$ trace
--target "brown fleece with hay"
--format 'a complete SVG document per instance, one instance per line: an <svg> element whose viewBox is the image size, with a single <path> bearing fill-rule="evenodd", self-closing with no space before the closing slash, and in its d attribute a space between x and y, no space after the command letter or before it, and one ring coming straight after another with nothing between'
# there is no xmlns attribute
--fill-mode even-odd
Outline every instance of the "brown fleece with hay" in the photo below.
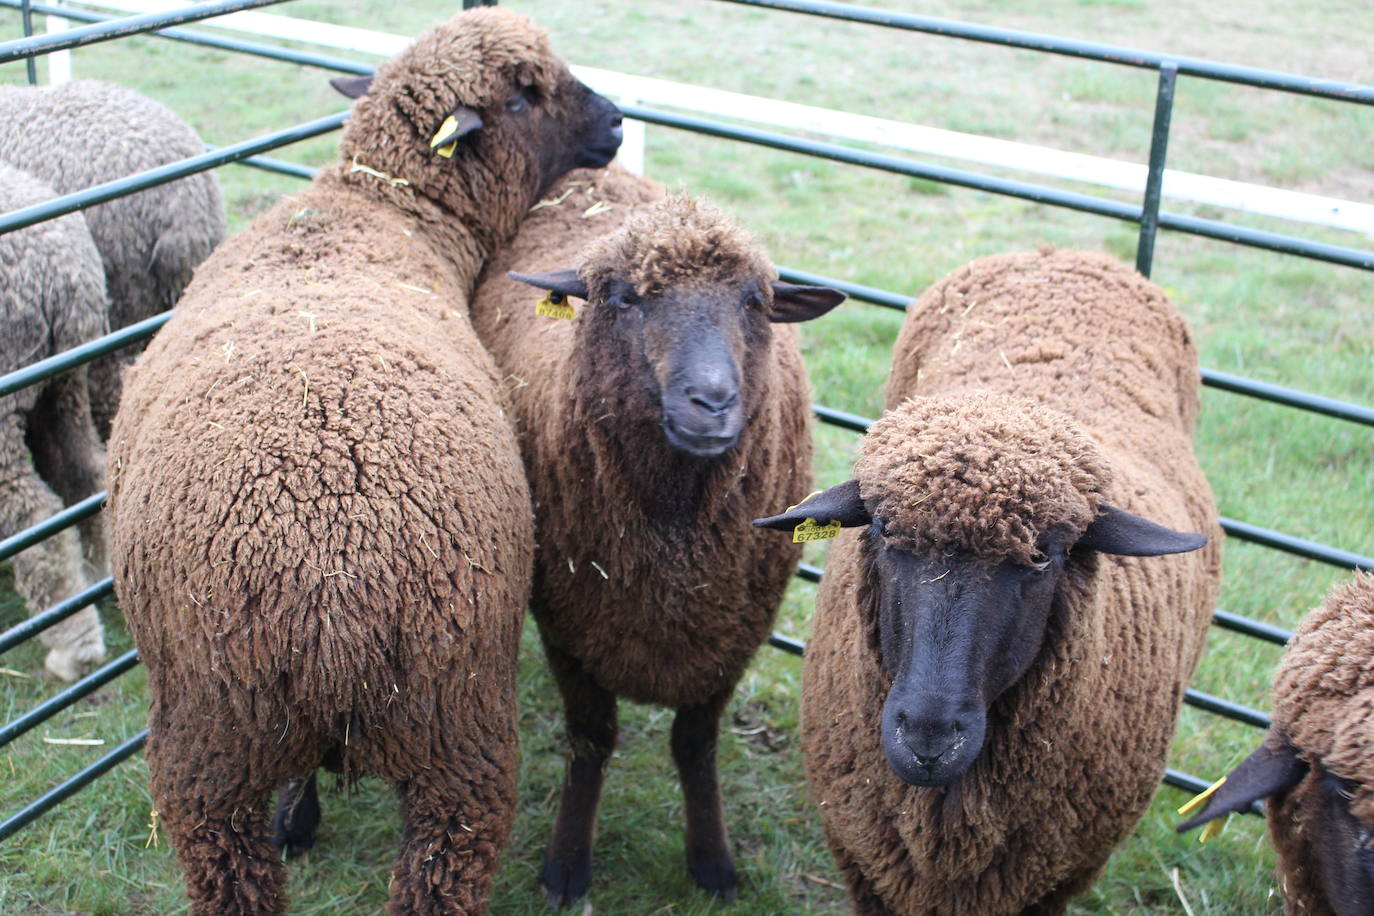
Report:
<svg viewBox="0 0 1374 916"><path fill-rule="evenodd" d="M1323 770L1349 782L1352 791L1349 812L1370 830L1374 830L1374 575L1357 572L1354 579L1331 589L1322 605L1314 609L1300 624L1279 665L1273 690L1273 724L1311 768L1299 784L1267 802L1269 833L1278 855L1277 868L1289 915L1318 916L1334 913L1318 870L1322 856L1317 823L1322 807L1318 784Z"/></svg>
<svg viewBox="0 0 1374 916"><path fill-rule="evenodd" d="M1181 696L1202 649L1217 590L1221 536L1211 493L1191 451L1199 388L1196 352L1184 321L1158 288L1105 255L1063 251L994 256L975 261L939 281L910 309L898 340L887 388L888 415L865 438L856 473L867 508L914 547L957 546L987 559L1034 563L1035 538L1053 524L1081 534L1104 501L1177 530L1203 532L1210 541L1201 551L1156 559L1073 553L1064 571L1040 655L1022 679L992 704L983 751L965 775L946 788L913 788L891 772L877 736L889 683L876 650L878 592L858 529L844 532L830 553L806 658L803 704L803 753L831 846L860 913L947 916L1063 911L1071 897L1090 886L1116 843L1127 836L1159 785Z"/></svg>
<svg viewBox="0 0 1374 916"><path fill-rule="evenodd" d="M579 303L575 322L535 317L538 290L505 277L505 270L538 271L578 265L593 301L603 298L612 279L630 282L644 296L677 283L708 284L754 276L765 284L777 274L757 245L713 208L682 198L655 204L664 194L658 184L615 168L574 171L545 197L563 202L533 211L514 242L489 266L473 308L474 325L502 371L534 498L538 543L532 608L546 641L579 660L608 691L631 699L674 707L696 704L732 687L771 627L783 590L799 558L800 546L756 535L749 522L775 505L795 503L807 494L811 471L809 387L793 327L767 324L770 336L749 350L741 373L748 423L738 445L715 460L689 457L668 446L657 416L645 416L628 399L643 383L597 336L609 310ZM611 209L582 218L599 201Z"/></svg>
<svg viewBox="0 0 1374 916"><path fill-rule="evenodd" d="M550 116L580 124L586 94L527 19L500 9L459 13L382 66L344 129L339 162L218 249L198 271L174 315L130 373L111 439L110 513L117 592L147 666L152 700L148 755L154 798L182 863L195 913L281 913L283 870L267 828L273 788L334 758L348 775L375 774L398 788L405 834L391 884L391 913L474 913L482 910L514 813L517 757L515 661L532 560L532 514L515 437L501 407L495 368L471 329L465 307L488 247L511 232L539 193L541 155L501 114L503 101L531 82ZM480 108L486 125L446 160L430 151L429 140L458 103Z"/></svg>

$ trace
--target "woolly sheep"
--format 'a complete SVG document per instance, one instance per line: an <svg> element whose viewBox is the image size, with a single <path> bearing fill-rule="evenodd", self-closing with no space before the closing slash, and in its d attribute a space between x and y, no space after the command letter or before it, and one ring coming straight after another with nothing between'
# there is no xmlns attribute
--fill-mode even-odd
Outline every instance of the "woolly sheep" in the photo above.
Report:
<svg viewBox="0 0 1374 916"><path fill-rule="evenodd" d="M1203 645L1218 584L1219 530L1211 493L1191 451L1199 384L1195 349L1181 316L1158 288L1106 256L1066 251L995 256L974 261L938 282L909 311L897 342L886 394L888 414L869 429L852 479L761 525L789 530L808 518L864 528L844 534L830 552L803 674L803 754L831 847L861 914L1055 913L1093 881L1115 844L1130 832L1161 779L1179 701ZM1165 560L1131 559L1198 550Z"/></svg>
<svg viewBox="0 0 1374 916"><path fill-rule="evenodd" d="M194 914L283 911L283 867L268 838L271 789L328 761L350 777L372 773L397 787L406 825L391 888L391 913L473 913L483 907L496 859L511 830L516 778L515 660L532 559L532 514L514 435L500 408L496 371L472 331L465 308L482 262L554 179L574 165L605 165L620 141L619 112L575 79L529 20L503 9L465 11L425 33L372 78L336 83L359 98L340 140L341 161L219 248L198 271L172 318L131 371L111 436L110 516L117 593L147 666L151 699L148 758L153 796L185 872Z"/></svg>
<svg viewBox="0 0 1374 916"><path fill-rule="evenodd" d="M203 153L206 147L194 131L165 106L129 88L93 80L79 80L52 87L0 86L0 159L40 177L63 195ZM214 174L206 171L83 210L103 263L109 298L109 326L114 331L173 307L196 267L225 236L225 215ZM98 431L105 438L119 400L121 370L135 359L137 350L130 348L94 361L90 367L92 406Z"/></svg>
<svg viewBox="0 0 1374 916"><path fill-rule="evenodd" d="M105 284L99 256L81 214L75 213L0 236L0 374L6 374L106 332ZM105 455L92 423L86 369L82 366L0 399L0 533L0 540L40 522L103 487ZM69 528L13 557L16 590L35 614L72 595L105 574L106 552L102 523L96 517L75 529ZM49 648L44 667L54 676L70 682L106 656L97 609L87 607L42 633L41 640ZM0 212L8 212L53 198L54 190L31 175L0 163Z"/></svg>
<svg viewBox="0 0 1374 916"><path fill-rule="evenodd" d="M1374 575L1357 573L1354 579L1333 588L1322 605L1311 612L1298 628L1279 666L1273 686L1273 725L1258 749L1225 778L1202 812L1179 827L1185 831L1266 798L1269 832L1278 856L1278 870L1288 913L1294 916L1360 916L1374 909L1374 763Z"/></svg>
<svg viewBox="0 0 1374 916"><path fill-rule="evenodd" d="M815 318L845 298L837 291L782 283L764 253L719 211L618 169L571 174L528 219L514 242L490 265L473 304L473 323L503 374L534 498L537 544L532 610L565 704L571 754L557 820L541 873L541 887L553 905L568 905L588 888L596 809L606 765L616 742L617 697L675 708L671 745L685 796L687 860L698 885L732 899L737 885L714 761L719 719L749 659L766 638L801 548L757 539L748 523L764 507L801 498L810 481L809 388L794 329L774 324ZM572 322L535 317L536 294L516 280L586 302Z"/></svg>

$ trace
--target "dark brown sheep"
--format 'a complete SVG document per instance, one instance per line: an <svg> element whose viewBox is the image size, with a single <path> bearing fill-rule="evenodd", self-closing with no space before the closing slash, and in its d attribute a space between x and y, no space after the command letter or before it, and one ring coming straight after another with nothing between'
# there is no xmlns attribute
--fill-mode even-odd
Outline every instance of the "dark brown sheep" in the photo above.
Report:
<svg viewBox="0 0 1374 916"><path fill-rule="evenodd" d="M757 538L748 524L761 508L804 496L811 475L809 388L794 329L774 324L816 317L844 299L836 291L781 283L764 253L715 209L682 196L665 198L659 185L616 169L573 174L531 215L515 240L491 265L473 303L473 323L503 373L534 498L538 547L531 607L564 699L571 755L559 813L540 881L552 904L568 905L588 888L596 808L604 771L616 742L617 697L676 708L671 742L686 801L688 867L700 886L727 898L736 894L736 876L724 821L715 763L718 720L748 662L766 637L801 548ZM537 293L504 273L562 268L580 267L519 279L583 301L573 322L535 316Z"/></svg>
<svg viewBox="0 0 1374 916"><path fill-rule="evenodd" d="M1200 813L1178 828L1185 831L1227 814L1242 811L1259 799L1266 798L1269 833L1277 852L1280 883L1289 916L1362 916L1374 910L1374 693L1374 575L1357 573L1354 580L1340 584L1302 621L1278 667L1273 690L1273 723L1261 746L1225 778Z"/></svg>
<svg viewBox="0 0 1374 916"><path fill-rule="evenodd" d="M341 138L341 161L225 244L200 268L172 318L130 373L111 439L110 513L117 593L148 669L151 703L148 759L154 798L184 869L194 914L281 913L284 871L267 833L271 790L328 760L349 775L375 774L397 787L406 825L391 888L391 913L472 913L483 909L495 863L512 826L516 773L515 659L534 546L529 498L512 429L501 409L494 367L472 332L465 307L482 263L551 182L574 165L606 163L619 144L619 116L612 105L573 79L540 30L514 13L489 9L462 13L424 34L370 79L343 83L360 98Z"/></svg>
<svg viewBox="0 0 1374 916"><path fill-rule="evenodd" d="M96 338L107 331L107 302L101 258L80 212L0 236L0 375ZM104 488L105 453L93 425L87 371L84 366L0 398L0 540L44 521L64 507ZM13 557L15 587L32 613L40 612L107 574L104 522L97 516L76 529L69 528ZM105 658L103 631L95 607L89 606L43 632L40 638L49 649L44 664L49 674L70 682ZM29 173L0 163L0 214L43 202L56 195L52 188Z"/></svg>
<svg viewBox="0 0 1374 916"><path fill-rule="evenodd" d="M1090 885L1117 842L1129 833L1160 782L1181 696L1203 646L1217 588L1220 534L1212 496L1191 450L1199 383L1195 348L1183 320L1158 288L1108 257L1079 252L1003 255L976 261L939 281L909 311L895 350L884 416L864 439L855 478L761 524L790 530L807 517L864 528L842 534L828 559L803 673L803 754L831 847L860 913L947 916L1062 912L1070 898Z"/></svg>

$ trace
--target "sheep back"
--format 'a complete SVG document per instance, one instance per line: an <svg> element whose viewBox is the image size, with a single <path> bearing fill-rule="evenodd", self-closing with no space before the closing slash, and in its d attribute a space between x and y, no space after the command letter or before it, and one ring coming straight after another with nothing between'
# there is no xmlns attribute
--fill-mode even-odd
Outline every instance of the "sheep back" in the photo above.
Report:
<svg viewBox="0 0 1374 916"><path fill-rule="evenodd" d="M992 705L984 750L963 777L944 789L915 789L891 772L877 737L889 682L877 653L876 584L868 579L858 531L844 531L830 552L808 649L803 692L803 751L832 850L842 868L876 895L860 911L912 914L981 914L1013 912L1038 901L1053 912L1090 885L1116 843L1128 834L1160 783L1181 695L1201 653L1218 586L1220 533L1209 488L1191 451L1191 433L1198 406L1197 356L1182 318L1157 288L1109 258L1078 252L1043 252L982 258L938 281L909 311L895 348L886 394L889 409L911 398L945 401L995 394L990 404L1016 397L1070 417L1092 441L1091 459L1107 472L1098 499L1176 529L1208 534L1207 548L1160 560L1089 554L1065 571L1040 654L1025 675ZM975 445L966 451L968 490L977 490L978 461L1004 457ZM1038 460L1040 435L1006 442L1012 456ZM940 488L924 479L910 497ZM1066 505L1065 518L1082 514Z"/></svg>
<svg viewBox="0 0 1374 916"><path fill-rule="evenodd" d="M504 277L508 269L532 272L577 266L586 247L622 227L631 216L665 195L659 184L616 168L572 173L546 196L562 202L533 211L515 240L488 268L474 305L474 323L501 369L531 483L539 542L531 607L546 641L575 657L602 686L619 696L676 707L697 704L733 684L770 631L779 601L800 555L800 546L754 535L749 521L774 506L798 501L809 487L811 458L809 387L792 325L771 325L772 343L756 370L768 395L734 450L707 462L668 449L659 422L618 423L612 434L600 434L598 425L621 412L614 395L644 383L589 339L587 310L598 307L579 303L575 322L534 317L538 291ZM597 390L611 395L586 398L586 371L598 376ZM575 341L589 355L581 370L573 364Z"/></svg>
<svg viewBox="0 0 1374 916"><path fill-rule="evenodd" d="M409 709L432 705L443 683L481 673L471 690L487 709L514 708L513 668L533 544L527 492L513 437L499 407L494 369L461 310L468 286L461 270L423 242L412 221L347 187L332 166L304 193L281 203L212 255L188 290L182 306L132 370L111 441L111 518L119 598L151 672L163 680L162 695L223 695L241 718L280 729L288 719L342 743L341 722L352 719L354 732L382 722L399 691ZM513 721L505 745L484 751L514 765Z"/></svg>

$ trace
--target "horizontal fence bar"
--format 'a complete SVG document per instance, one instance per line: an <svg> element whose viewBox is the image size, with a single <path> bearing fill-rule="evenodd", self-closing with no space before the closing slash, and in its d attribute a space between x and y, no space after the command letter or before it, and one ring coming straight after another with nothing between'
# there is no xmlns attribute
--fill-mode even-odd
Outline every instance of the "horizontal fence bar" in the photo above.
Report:
<svg viewBox="0 0 1374 916"><path fill-rule="evenodd" d="M148 730L144 729L112 751L40 797L0 824L0 841L3 841L51 809L142 749L147 739Z"/></svg>
<svg viewBox="0 0 1374 916"><path fill-rule="evenodd" d="M254 167L261 170L307 180L313 179L318 172L319 168L263 156L254 156L241 160L236 164ZM217 148L207 145L207 151L212 151Z"/></svg>
<svg viewBox="0 0 1374 916"><path fill-rule="evenodd" d="M375 66L330 56L177 28L156 29L150 33L161 38L238 53L269 58L296 64L361 75L374 72ZM119 21L121 17L66 6L38 3L32 3L31 8L36 12L82 22L99 23ZM0 7L20 8L23 0L0 0Z"/></svg>
<svg viewBox="0 0 1374 916"><path fill-rule="evenodd" d="M1374 427L1374 408L1310 394L1286 387L1244 378L1216 370L1201 369L1203 385L1317 413Z"/></svg>
<svg viewBox="0 0 1374 916"><path fill-rule="evenodd" d="M1257 710L1197 690L1189 689L1185 693L1184 702L1188 705L1216 714L1228 719L1264 729L1268 728L1270 724L1269 716Z"/></svg>
<svg viewBox="0 0 1374 916"><path fill-rule="evenodd" d="M1227 612L1219 610L1214 612L1213 623L1218 627L1282 646L1286 645L1293 636L1292 631Z"/></svg>
<svg viewBox="0 0 1374 916"><path fill-rule="evenodd" d="M1176 63L1180 74L1360 104L1374 104L1374 86L1321 79L1188 57L1179 57L1127 47L1083 41L1036 33L1004 29L945 19L820 0L724 0L738 4L806 14L926 33L1147 69L1156 69L1167 60Z"/></svg>
<svg viewBox="0 0 1374 916"><path fill-rule="evenodd" d="M0 748L98 689L138 664L138 650L129 651L78 681L41 704L33 710L0 728Z"/></svg>
<svg viewBox="0 0 1374 916"><path fill-rule="evenodd" d="M113 593L113 581L109 576L102 580L4 632L0 634L0 653L4 653L37 634L74 614L85 607Z"/></svg>
<svg viewBox="0 0 1374 916"><path fill-rule="evenodd" d="M106 496L106 491L100 491L65 509L48 519L5 539L0 541L0 562L43 540L96 514L100 509Z"/></svg>
<svg viewBox="0 0 1374 916"><path fill-rule="evenodd" d="M680 114L673 114L633 105L621 105L626 116L662 125L851 164L1119 219L1139 224L1144 216L1141 206L1020 181L997 178L971 171L921 163L899 157L860 150L836 144L804 139ZM1374 252L1310 241L1306 239L1232 225L1222 222L1160 211L1157 226L1226 242L1367 270L1374 270Z"/></svg>
<svg viewBox="0 0 1374 916"><path fill-rule="evenodd" d="M52 356L0 377L0 397L34 384L93 360L101 356L152 336L172 315L169 310L58 354Z"/></svg>
<svg viewBox="0 0 1374 916"><path fill-rule="evenodd" d="M221 0L216 2L193 5L168 12L150 13L115 19L58 33L0 43L0 63L6 63L40 54L69 49L201 20L230 13L278 4L286 0ZM66 16L66 12L55 14Z"/></svg>
<svg viewBox="0 0 1374 916"><path fill-rule="evenodd" d="M1374 558L1357 554L1225 517L1220 517L1222 528L1229 536L1343 568L1374 571Z"/></svg>
<svg viewBox="0 0 1374 916"><path fill-rule="evenodd" d="M336 130L342 125L349 112L344 111L254 139L249 140L112 181L103 183L75 193L0 215L0 233L8 232L143 189L164 183Z"/></svg>
<svg viewBox="0 0 1374 916"><path fill-rule="evenodd" d="M829 286L840 290L851 298L898 310L904 310L916 300L909 297L879 289L786 267L779 267L780 278L788 282L810 285Z"/></svg>
<svg viewBox="0 0 1374 916"><path fill-rule="evenodd" d="M1211 784L1189 774L1171 768L1166 770L1163 782L1167 785L1193 793L1198 794L1209 788ZM1262 801L1254 801L1246 812L1248 813L1262 816L1264 812Z"/></svg>

